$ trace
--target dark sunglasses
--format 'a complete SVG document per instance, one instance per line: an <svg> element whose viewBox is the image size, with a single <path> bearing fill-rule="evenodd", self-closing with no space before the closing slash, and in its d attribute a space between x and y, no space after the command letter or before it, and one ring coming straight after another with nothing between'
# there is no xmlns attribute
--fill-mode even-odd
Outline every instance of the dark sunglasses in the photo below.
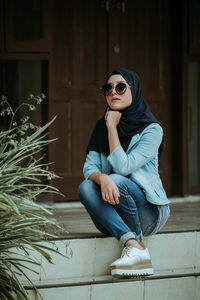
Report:
<svg viewBox="0 0 200 300"><path fill-rule="evenodd" d="M126 92L127 88L128 85L126 83L122 82L118 83L115 86L111 84L107 83L103 85L101 89L104 95L107 96L111 95L114 89L115 89L116 93L120 95L124 94Z"/></svg>

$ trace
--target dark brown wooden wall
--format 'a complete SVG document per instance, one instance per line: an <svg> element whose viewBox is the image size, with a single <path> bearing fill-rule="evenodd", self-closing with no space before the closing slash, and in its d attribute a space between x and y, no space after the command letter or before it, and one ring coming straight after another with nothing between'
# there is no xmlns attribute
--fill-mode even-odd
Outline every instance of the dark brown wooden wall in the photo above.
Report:
<svg viewBox="0 0 200 300"><path fill-rule="evenodd" d="M117 68L123 67L135 70L141 77L144 96L148 102L151 110L162 122L165 129L166 147L161 164L160 171L167 191L170 195L172 189L171 182L172 163L171 140L171 84L170 80L171 66L170 62L171 56L171 44L170 35L171 31L169 18L170 14L170 9L166 1L130 1L126 1L125 12L116 7L116 1L110 1L109 11L106 11L106 7L102 7L102 1L55 1L53 52L52 83L52 99L51 110L58 115L55 127L54 133L59 139L51 152L51 160L55 161L55 171L63 178L56 183L68 200L77 199L77 186L83 180L82 169L85 158L85 151L89 137L96 121L104 113L105 101L101 95L99 89L105 79L107 73Z"/></svg>

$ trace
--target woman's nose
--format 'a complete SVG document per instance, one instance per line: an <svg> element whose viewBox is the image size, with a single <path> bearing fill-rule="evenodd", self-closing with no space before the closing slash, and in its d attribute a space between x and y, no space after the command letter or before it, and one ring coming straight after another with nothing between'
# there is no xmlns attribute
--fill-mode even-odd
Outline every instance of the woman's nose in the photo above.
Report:
<svg viewBox="0 0 200 300"><path fill-rule="evenodd" d="M112 90L112 95L116 94L116 88L114 86Z"/></svg>

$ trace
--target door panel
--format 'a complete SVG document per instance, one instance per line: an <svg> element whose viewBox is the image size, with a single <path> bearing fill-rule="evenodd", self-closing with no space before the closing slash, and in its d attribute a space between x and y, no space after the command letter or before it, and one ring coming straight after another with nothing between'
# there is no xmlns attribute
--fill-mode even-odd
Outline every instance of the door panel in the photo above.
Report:
<svg viewBox="0 0 200 300"><path fill-rule="evenodd" d="M55 125L55 131L56 135L59 139L50 153L53 161L55 161L55 172L63 178L55 183L65 195L67 200L73 200L77 199L77 189L79 184L83 179L82 169L86 154L86 147L93 128L98 118L102 115L105 108L105 101L102 97L100 91L100 87L105 77L106 71L106 34L107 20L106 11L100 8L100 1L57 1L55 9L56 14L55 23L56 24L55 33L53 67L55 74L55 83L53 96L54 102L51 109L59 115ZM57 197L58 201L64 199Z"/></svg>
<svg viewBox="0 0 200 300"><path fill-rule="evenodd" d="M170 80L170 65L170 31L166 24L170 24L169 4L164 3L158 0L152 1L141 0L135 1L127 0L125 12L116 9L115 1L113 1L112 12L112 16L109 20L109 72L120 67L124 67L136 71L140 77L142 85L144 99L145 97L153 114L161 121L164 126L165 132L165 142L166 146L160 166L160 171L167 193L171 194L171 135L170 131L171 115L171 103L169 102Z"/></svg>
<svg viewBox="0 0 200 300"><path fill-rule="evenodd" d="M163 82L162 63L163 65L162 56L162 22L161 20L162 8L159 0L151 2L152 1L126 1L126 10L123 14L115 9L113 13L113 17L110 22L109 43L109 71L119 67L126 67L135 70L140 76L142 83L143 93L150 102L160 102L163 97ZM119 46L119 52L115 53L114 48L115 44Z"/></svg>

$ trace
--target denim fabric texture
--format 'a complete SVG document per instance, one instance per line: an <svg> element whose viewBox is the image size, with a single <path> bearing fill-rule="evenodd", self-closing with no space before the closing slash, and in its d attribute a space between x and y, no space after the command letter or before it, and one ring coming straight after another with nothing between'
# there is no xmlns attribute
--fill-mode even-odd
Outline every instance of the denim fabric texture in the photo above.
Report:
<svg viewBox="0 0 200 300"><path fill-rule="evenodd" d="M84 176L86 180L82 182L79 188L79 198L87 210L97 228L102 232L115 237L124 245L127 240L131 238L141 241L143 236L149 236L159 231L165 224L170 214L169 203L158 172L158 149L161 142L163 134L162 128L158 123L153 123L147 127L139 134L133 136L126 153L120 145L107 157L102 153L91 151L87 155L83 170ZM95 172L99 172L109 175L118 187L120 193L119 204L112 205L104 201L101 196L101 190L99 185L89 179L90 175ZM114 173L110 174L112 169Z"/></svg>
<svg viewBox="0 0 200 300"><path fill-rule="evenodd" d="M109 175L118 187L120 195L119 204L112 205L104 201L101 196L100 186L91 180L85 180L79 187L79 196L81 201L90 215L96 227L102 232L115 237L117 239L124 245L128 239L133 238L140 242L142 239L143 235L150 235L156 227L158 221L159 213L157 205L154 205L147 201L144 193L138 185L129 179L121 175L115 174Z"/></svg>

